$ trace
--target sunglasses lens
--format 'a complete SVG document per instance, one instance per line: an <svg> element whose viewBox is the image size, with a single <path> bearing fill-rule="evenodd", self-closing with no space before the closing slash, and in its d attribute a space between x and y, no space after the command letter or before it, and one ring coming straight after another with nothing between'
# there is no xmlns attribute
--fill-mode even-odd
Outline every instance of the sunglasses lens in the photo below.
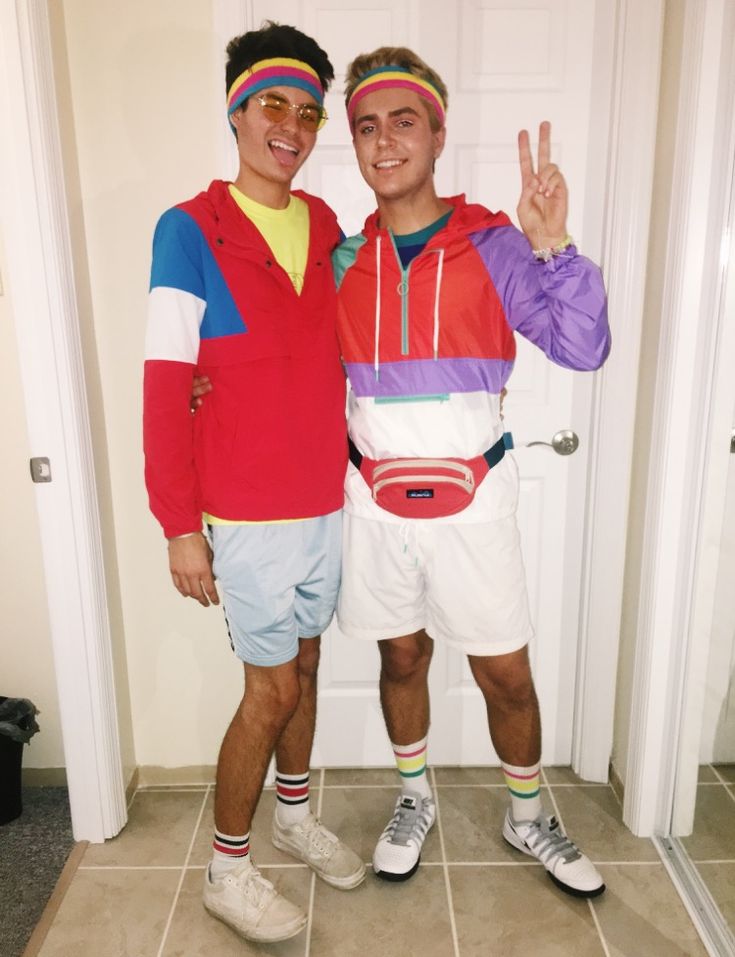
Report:
<svg viewBox="0 0 735 957"><path fill-rule="evenodd" d="M316 105L307 104L293 105L286 100L273 94L263 94L257 100L266 116L273 122L281 122L291 110L295 110L301 124L305 130L312 132L319 130L326 123L327 115L324 109Z"/></svg>
<svg viewBox="0 0 735 957"><path fill-rule="evenodd" d="M281 119L285 116L289 109L289 104L283 99L272 94L266 94L258 98L259 103L264 112L270 119L277 120Z"/></svg>
<svg viewBox="0 0 735 957"><path fill-rule="evenodd" d="M265 115L273 122L277 122L283 119L287 111L283 105L275 104L263 104L262 108Z"/></svg>
<svg viewBox="0 0 735 957"><path fill-rule="evenodd" d="M314 131L318 130L322 124L322 110L317 107L313 107L309 105L302 105L299 110L299 116L303 125L307 130Z"/></svg>

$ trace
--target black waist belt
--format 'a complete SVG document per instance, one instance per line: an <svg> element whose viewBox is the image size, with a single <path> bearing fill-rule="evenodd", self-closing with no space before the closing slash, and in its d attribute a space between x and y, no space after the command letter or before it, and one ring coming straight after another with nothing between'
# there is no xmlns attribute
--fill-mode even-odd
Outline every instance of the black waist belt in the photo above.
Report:
<svg viewBox="0 0 735 957"><path fill-rule="evenodd" d="M489 469L495 467L503 458L507 449L513 449L513 442L511 433L507 432L489 449L481 455L487 463ZM359 470L364 457L354 444L351 438L348 438L349 454L349 458L353 465Z"/></svg>

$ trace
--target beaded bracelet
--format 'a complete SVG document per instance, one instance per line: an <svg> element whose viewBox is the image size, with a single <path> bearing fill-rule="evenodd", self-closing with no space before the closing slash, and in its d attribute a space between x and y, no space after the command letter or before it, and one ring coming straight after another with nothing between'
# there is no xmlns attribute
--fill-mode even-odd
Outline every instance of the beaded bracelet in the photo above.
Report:
<svg viewBox="0 0 735 957"><path fill-rule="evenodd" d="M532 254L536 259L547 263L551 258L560 254L570 246L574 244L573 238L568 234L563 241L555 246L532 250Z"/></svg>

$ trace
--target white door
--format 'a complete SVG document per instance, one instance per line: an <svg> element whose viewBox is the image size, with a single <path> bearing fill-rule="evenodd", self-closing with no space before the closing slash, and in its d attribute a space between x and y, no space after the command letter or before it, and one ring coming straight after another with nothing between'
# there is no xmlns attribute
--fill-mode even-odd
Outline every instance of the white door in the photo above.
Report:
<svg viewBox="0 0 735 957"><path fill-rule="evenodd" d="M440 0L255 0L254 22L271 19L301 27L327 50L338 74L326 104L330 118L297 184L322 197L336 210L345 233L356 233L375 204L355 165L342 99L345 68L351 58L381 45L408 45L439 71L449 88L448 143L436 169L440 195L465 192L469 199L514 216L519 190L516 138L519 127L529 128L535 141L540 120L552 121L552 157L563 170L571 190L570 231L582 248L599 247L602 224L593 207L602 170L588 168L588 156L596 153L589 129L592 115L598 128L607 129L608 101L601 93L593 103L591 90L607 88L593 59L596 5L584 0L463 0L451 5ZM544 729L544 761L548 764L570 764L590 406L591 376L556 368L534 347L519 339L518 357L506 405L506 422L518 446L536 440L548 440L561 429L574 429L581 442L577 452L565 458L546 447L518 448L516 454L522 478L519 517L536 635L531 652ZM382 722L377 690L378 652L372 645L347 641L333 625L323 644L319 719L314 765L388 765L393 761ZM431 672L432 718L430 761L440 764L497 764L487 733L484 704L464 660L458 653L437 646Z"/></svg>

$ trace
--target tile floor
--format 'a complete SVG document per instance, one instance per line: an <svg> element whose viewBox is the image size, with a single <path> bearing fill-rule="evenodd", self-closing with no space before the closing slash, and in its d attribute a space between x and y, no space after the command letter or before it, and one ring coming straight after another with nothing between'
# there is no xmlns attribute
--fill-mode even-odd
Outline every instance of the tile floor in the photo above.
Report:
<svg viewBox="0 0 735 957"><path fill-rule="evenodd" d="M694 826L692 836L682 839L682 843L729 926L735 934L735 764L719 764L700 767Z"/></svg>
<svg viewBox="0 0 735 957"><path fill-rule="evenodd" d="M404 885L381 882L372 875L356 890L341 893L316 879L307 868L275 850L267 838L276 795L271 789L265 791L253 827L254 856L264 873L309 913L309 925L298 937L281 944L260 947L243 941L201 908L200 886L210 851L213 797L211 786L140 789L134 797L127 827L116 839L88 848L39 953L43 957L230 957L259 954L290 957L521 957L706 957L706 953L650 841L634 838L622 824L619 804L610 786L585 784L563 767L544 771L544 803L561 817L567 830L599 866L609 889L593 903L569 897L556 890L540 865L507 847L499 834L507 798L498 768L437 768L432 770L439 811L438 824L428 836L418 874ZM324 821L369 862L374 841L390 815L396 795L394 770L316 770L312 775L313 802Z"/></svg>

